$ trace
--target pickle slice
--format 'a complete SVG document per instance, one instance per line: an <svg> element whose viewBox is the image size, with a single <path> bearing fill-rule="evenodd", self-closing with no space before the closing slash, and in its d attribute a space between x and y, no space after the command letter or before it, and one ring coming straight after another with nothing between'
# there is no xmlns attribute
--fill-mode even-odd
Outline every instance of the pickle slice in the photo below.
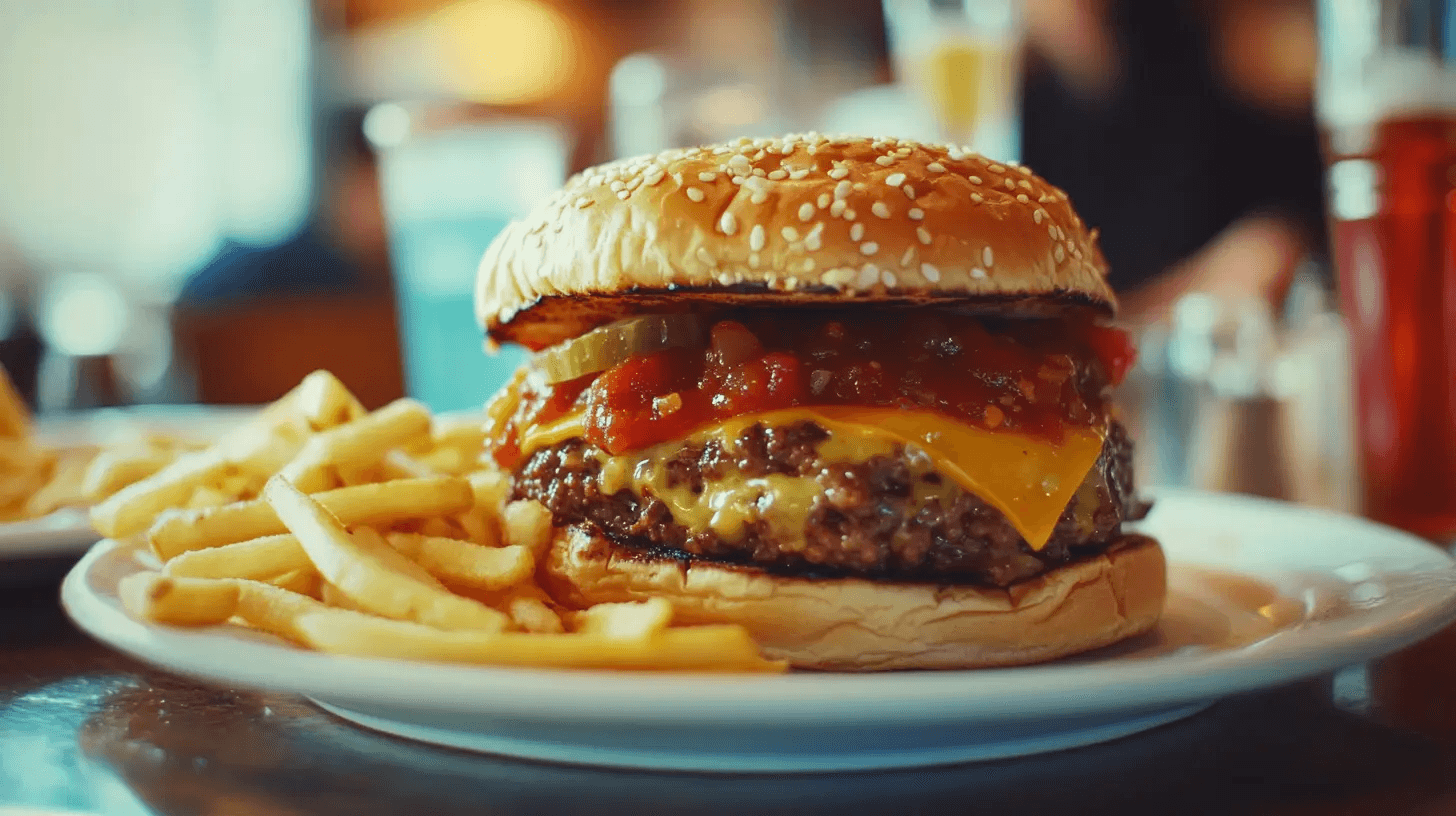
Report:
<svg viewBox="0 0 1456 816"><path fill-rule="evenodd" d="M685 314L668 315L652 315L625 319L598 328L578 338L569 340L539 352L536 357L536 364L545 374L548 383L555 384L609 369L631 357L674 347L690 347L703 345L702 322L696 316Z"/></svg>

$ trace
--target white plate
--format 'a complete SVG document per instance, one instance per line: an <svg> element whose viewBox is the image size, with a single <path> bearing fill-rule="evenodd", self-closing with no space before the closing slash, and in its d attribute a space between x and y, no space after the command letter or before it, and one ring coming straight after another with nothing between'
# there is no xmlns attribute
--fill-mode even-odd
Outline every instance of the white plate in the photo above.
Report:
<svg viewBox="0 0 1456 816"><path fill-rule="evenodd" d="M248 408L205 406L139 406L124 408L113 408L44 417L37 423L37 436L46 443L59 446L115 443L144 434L163 433L201 441L212 439L257 409ZM68 508L37 519L0 523L0 560L78 555L98 539L84 510Z"/></svg>
<svg viewBox="0 0 1456 816"><path fill-rule="evenodd" d="M1169 611L1157 633L1109 650L1038 667L974 671L764 676L696 676L503 669L340 657L303 651L234 626L188 631L139 623L123 613L115 597L118 580L139 568L130 551L109 542L96 548L67 576L61 598L71 616L93 636L158 666L221 683L309 695L331 712L369 727L424 741L550 761L717 772L790 772L902 767L1003 757L1083 745L1128 734L1192 713L1225 695L1287 683L1400 648L1437 630L1456 615L1456 566L1445 553L1416 538L1354 518L1261 500L1187 492L1160 493L1155 512L1141 527L1162 540L1171 562Z"/></svg>

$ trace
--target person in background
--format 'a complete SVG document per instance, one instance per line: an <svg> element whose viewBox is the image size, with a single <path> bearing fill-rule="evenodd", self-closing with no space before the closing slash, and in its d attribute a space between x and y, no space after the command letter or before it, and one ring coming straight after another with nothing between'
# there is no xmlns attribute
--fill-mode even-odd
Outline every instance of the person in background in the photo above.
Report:
<svg viewBox="0 0 1456 816"><path fill-rule="evenodd" d="M1302 258L1324 251L1321 161L1311 102L1316 56L1313 10L1307 0L1026 0L1025 9L1030 56L1024 88L1023 161L1069 192L1088 223L1100 227L1114 287L1124 294L1124 318L1135 324L1165 320L1173 304L1187 292L1205 292L1230 298L1262 297L1277 305Z"/></svg>
<svg viewBox="0 0 1456 816"><path fill-rule="evenodd" d="M338 115L328 130L318 204L313 218L289 238L273 246L253 247L229 242L213 259L189 278L177 302L184 308L211 308L259 298L337 293L384 292L389 290L389 272L384 222L380 204L373 155L362 130L363 111L350 110Z"/></svg>

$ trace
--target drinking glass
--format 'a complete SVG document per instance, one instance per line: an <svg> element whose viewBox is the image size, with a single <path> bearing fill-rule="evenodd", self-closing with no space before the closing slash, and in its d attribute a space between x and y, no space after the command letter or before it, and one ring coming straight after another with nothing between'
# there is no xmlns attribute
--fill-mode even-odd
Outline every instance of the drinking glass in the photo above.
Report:
<svg viewBox="0 0 1456 816"><path fill-rule="evenodd" d="M366 134L379 152L382 195L389 233L408 391L437 411L478 408L501 387L524 359L524 352L512 347L487 355L473 309L473 287L478 264L488 245L511 219L525 214L564 183L569 153L568 140L557 127L547 122L490 118L467 106L407 106L388 102L369 111L365 123Z"/></svg>
<svg viewBox="0 0 1456 816"><path fill-rule="evenodd" d="M1450 0L1320 0L1321 67L1317 99L1328 169L1331 235L1343 309L1350 328L1364 512L1372 518L1436 539L1456 538L1456 9Z"/></svg>
<svg viewBox="0 0 1456 816"><path fill-rule="evenodd" d="M1019 153L1019 94L1023 36L1017 0L883 0L888 37L896 74L924 103L938 121L944 140L969 145L981 153L1005 160L1015 160Z"/></svg>

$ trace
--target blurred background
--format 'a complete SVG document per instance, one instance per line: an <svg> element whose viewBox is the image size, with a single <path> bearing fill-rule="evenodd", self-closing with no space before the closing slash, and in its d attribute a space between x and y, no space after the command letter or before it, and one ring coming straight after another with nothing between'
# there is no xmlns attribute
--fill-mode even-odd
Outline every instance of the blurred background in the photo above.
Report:
<svg viewBox="0 0 1456 816"><path fill-rule="evenodd" d="M603 160L711 140L798 130L843 131L963 142L990 156L1023 161L1069 192L1083 217L1098 229L1143 355L1124 397L1127 418L1141 429L1143 481L1221 487L1353 510L1362 506L1349 334L1328 252L1324 147L1316 115L1323 38L1329 63L1332 21L1309 0L226 0L0 0L0 359L43 412L126 403L255 403L274 398L312 368L331 368L372 406L408 391L441 410L477 407L519 361L511 352L485 357L470 308L470 284L481 252L502 224L533 206L577 169ZM1344 6L1379 16L1382 2L1357 0ZM1333 52L1359 56L1359 36ZM1453 29L1432 32L1449 54Z"/></svg>

